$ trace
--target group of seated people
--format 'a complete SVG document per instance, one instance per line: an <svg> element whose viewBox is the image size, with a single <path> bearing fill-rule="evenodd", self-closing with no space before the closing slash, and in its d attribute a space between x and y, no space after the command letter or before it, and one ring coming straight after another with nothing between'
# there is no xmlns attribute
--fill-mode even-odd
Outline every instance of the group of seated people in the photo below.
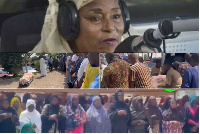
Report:
<svg viewBox="0 0 200 134"><path fill-rule="evenodd" d="M0 108L0 133L14 133L18 132L25 133L58 133L56 132L65 133L136 133L188 133L192 132L199 133L199 103L198 96L192 94L189 98L186 94L182 99L176 100L173 98L162 96L159 104L158 104L155 96L149 96L145 101L142 96L134 96L127 104L124 100L124 92L120 90L109 98L105 96L91 96L87 99L82 95L72 94L68 96L66 103L61 102L59 96L55 94L52 94L46 98L44 105L37 105L39 100L32 98L27 94L24 95L22 103L20 97L16 96L10 99L6 97L3 98Z"/></svg>

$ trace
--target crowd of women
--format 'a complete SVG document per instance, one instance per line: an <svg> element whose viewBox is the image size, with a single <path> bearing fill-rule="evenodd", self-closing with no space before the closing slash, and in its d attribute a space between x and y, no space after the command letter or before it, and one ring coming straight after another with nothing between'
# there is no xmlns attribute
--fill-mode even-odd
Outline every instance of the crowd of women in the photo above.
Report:
<svg viewBox="0 0 200 134"><path fill-rule="evenodd" d="M55 94L52 94L46 98L44 107L37 106L38 101L31 98L30 94L25 94L21 103L21 98L16 96L11 98L5 96L3 97L0 109L0 133L14 133L18 132L25 133L58 133L56 132L65 133L126 133L130 132L131 133L182 133L199 132L199 103L198 96L192 94L189 98L186 94L182 99L176 100L174 98L166 97L161 97L160 103L158 105L155 97L151 96L144 100L142 96L135 96L129 101L124 101L124 93L120 90L109 98L106 96L90 96L88 100L82 95L80 96L75 94L69 96L67 103L63 105L60 101L59 96Z"/></svg>

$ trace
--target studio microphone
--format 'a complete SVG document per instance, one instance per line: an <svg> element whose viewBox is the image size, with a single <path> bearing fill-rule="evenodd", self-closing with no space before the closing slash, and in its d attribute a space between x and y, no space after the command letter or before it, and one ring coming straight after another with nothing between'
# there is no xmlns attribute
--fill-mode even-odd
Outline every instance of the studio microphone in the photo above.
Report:
<svg viewBox="0 0 200 134"><path fill-rule="evenodd" d="M149 53L153 53L162 52L161 48L160 47L162 43L162 41L168 39L172 39L177 38L180 34L182 32L195 31L199 31L199 19L177 20L173 21L168 19L167 19L160 21L160 22L157 29L149 29L144 32L143 36L131 36L127 38L122 42L119 45L115 50L116 53L125 53L123 52L129 53L138 52Z"/></svg>

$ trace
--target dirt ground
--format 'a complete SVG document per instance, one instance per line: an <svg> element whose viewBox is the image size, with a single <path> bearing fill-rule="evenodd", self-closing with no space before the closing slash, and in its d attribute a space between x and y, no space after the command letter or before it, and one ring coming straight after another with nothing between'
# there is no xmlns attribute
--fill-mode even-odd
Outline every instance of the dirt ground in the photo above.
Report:
<svg viewBox="0 0 200 134"><path fill-rule="evenodd" d="M35 75L34 79L28 87L25 88L69 88L68 87L66 82L65 73L60 72L56 71L55 71L48 73L46 77L41 77L40 74ZM14 78L10 79L0 79L0 88L19 88L19 79L21 78ZM26 87L22 87L24 88Z"/></svg>

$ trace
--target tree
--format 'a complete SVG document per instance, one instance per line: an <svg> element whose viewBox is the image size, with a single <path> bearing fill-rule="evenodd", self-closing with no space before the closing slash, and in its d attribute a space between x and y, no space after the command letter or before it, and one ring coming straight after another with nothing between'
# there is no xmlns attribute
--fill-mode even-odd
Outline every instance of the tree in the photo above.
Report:
<svg viewBox="0 0 200 134"><path fill-rule="evenodd" d="M21 70L24 63L24 57L22 55L24 54L20 53L0 53L0 63L4 69L4 70L10 72L8 73L13 73L14 75L18 74L20 70Z"/></svg>
<svg viewBox="0 0 200 134"><path fill-rule="evenodd" d="M26 74L28 72L27 65L28 61L30 58L32 54L33 53L25 53L27 54L23 54L24 60L25 60L25 64Z"/></svg>

